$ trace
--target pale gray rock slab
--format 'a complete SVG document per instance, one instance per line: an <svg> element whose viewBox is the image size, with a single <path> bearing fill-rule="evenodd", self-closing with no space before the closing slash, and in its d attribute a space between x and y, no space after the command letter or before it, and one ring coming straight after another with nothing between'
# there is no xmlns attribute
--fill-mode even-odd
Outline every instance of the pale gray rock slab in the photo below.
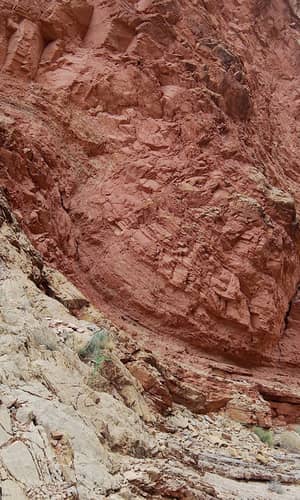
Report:
<svg viewBox="0 0 300 500"><path fill-rule="evenodd" d="M8 470L11 475L19 482L23 484L28 486L39 485L40 481L39 475L32 457L30 453L24 443L17 441L6 447L1 450L0 456L5 466Z"/></svg>
<svg viewBox="0 0 300 500"><path fill-rule="evenodd" d="M18 483L12 480L7 480L2 482L1 481L2 495L3 499L25 500L29 497L27 497L24 491Z"/></svg>

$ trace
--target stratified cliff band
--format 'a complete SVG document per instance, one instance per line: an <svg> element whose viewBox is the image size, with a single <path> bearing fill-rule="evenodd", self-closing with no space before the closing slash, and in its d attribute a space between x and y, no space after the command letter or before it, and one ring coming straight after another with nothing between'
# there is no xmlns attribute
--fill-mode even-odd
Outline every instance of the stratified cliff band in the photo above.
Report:
<svg viewBox="0 0 300 500"><path fill-rule="evenodd" d="M231 357L248 364L267 362L299 364L299 350L297 288L300 277L297 205L299 198L299 23L296 2L274 1L99 1L74 0L68 1L1 2L1 184L5 186L12 204L30 238L46 259L68 275L97 304L117 321L138 322L156 335L177 337L206 351Z"/></svg>

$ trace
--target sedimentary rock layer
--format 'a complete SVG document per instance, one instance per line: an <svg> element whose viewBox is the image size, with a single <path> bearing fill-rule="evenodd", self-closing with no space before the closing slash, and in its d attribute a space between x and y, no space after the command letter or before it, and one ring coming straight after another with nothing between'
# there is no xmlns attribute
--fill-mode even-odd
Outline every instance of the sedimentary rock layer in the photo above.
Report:
<svg viewBox="0 0 300 500"><path fill-rule="evenodd" d="M282 0L238 2L196 1L116 1L24 2L1 1L1 80L0 85L1 123L1 185L5 187L13 207L31 240L47 260L69 276L92 300L119 323L143 326L158 338L179 338L199 349L247 364L276 363L295 365L299 362L299 341L297 311L297 289L300 278L298 206L299 198L299 146L298 121L299 79L299 25L297 7Z"/></svg>

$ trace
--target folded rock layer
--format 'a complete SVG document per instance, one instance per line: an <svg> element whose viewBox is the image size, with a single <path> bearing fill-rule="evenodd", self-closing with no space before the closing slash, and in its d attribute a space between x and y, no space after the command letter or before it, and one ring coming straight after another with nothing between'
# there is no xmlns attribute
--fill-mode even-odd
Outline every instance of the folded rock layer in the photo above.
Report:
<svg viewBox="0 0 300 500"><path fill-rule="evenodd" d="M300 16L298 1L265 0L0 0L0 470L1 494L17 498L154 499L272 498L275 491L288 499L299 498L300 348L299 104ZM252 431L254 425L260 438L277 447L267 446Z"/></svg>
<svg viewBox="0 0 300 500"><path fill-rule="evenodd" d="M77 0L32 2L1 0L0 178L15 212L30 239L46 260L67 275L92 301L119 324L163 342L177 339L204 352L246 365L268 364L295 367L299 364L299 312L298 285L300 280L298 203L300 199L298 111L299 103L299 22L297 2L273 1L133 1Z"/></svg>

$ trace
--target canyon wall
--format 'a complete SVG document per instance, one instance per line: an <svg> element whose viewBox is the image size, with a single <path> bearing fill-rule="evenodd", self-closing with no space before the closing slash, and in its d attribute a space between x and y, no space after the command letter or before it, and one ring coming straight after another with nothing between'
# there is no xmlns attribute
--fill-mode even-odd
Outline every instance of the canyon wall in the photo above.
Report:
<svg viewBox="0 0 300 500"><path fill-rule="evenodd" d="M130 1L81 0L32 2L1 0L0 179L16 215L33 243L46 260L64 273L98 306L117 323L154 339L178 340L205 352L248 365L277 364L296 366L299 362L299 311L298 284L300 280L298 203L300 199L299 182L299 25L297 2L220 0Z"/></svg>
<svg viewBox="0 0 300 500"><path fill-rule="evenodd" d="M0 495L27 499L56 498L114 500L172 498L198 500L245 498L272 498L277 490L287 499L299 498L299 454L300 392L300 240L299 207L300 198L299 127L300 9L295 0L0 0L0 483ZM254 425L267 429L281 449L265 446L252 431Z"/></svg>

